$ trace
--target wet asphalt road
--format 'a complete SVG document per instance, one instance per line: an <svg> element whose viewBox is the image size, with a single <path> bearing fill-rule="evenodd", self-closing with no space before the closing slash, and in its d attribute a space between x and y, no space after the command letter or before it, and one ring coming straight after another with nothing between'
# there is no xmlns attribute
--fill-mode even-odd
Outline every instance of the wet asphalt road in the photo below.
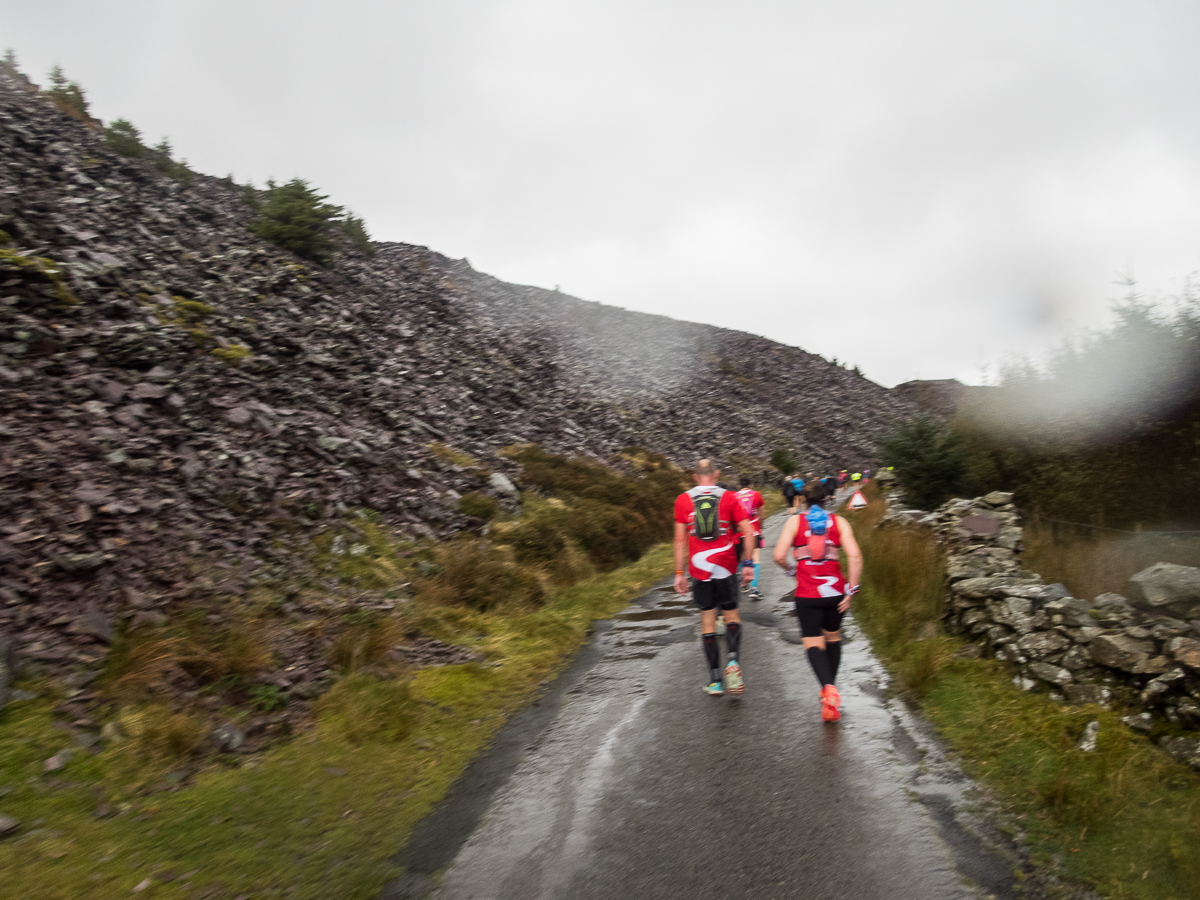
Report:
<svg viewBox="0 0 1200 900"><path fill-rule="evenodd" d="M442 900L673 898L771 898L924 900L1013 896L1011 868L979 838L981 821L971 814L970 785L943 756L933 737L898 702L885 699L885 674L849 621L839 682L845 710L841 723L822 724L816 683L798 642L797 623L780 597L789 589L784 574L768 562L763 567L764 602L742 601L744 628L740 658L748 689L741 699L709 697L700 691L706 674L698 637L698 614L668 588L657 588L621 614L591 649L599 659L577 679L557 714L530 745L431 895ZM768 522L766 558L784 519ZM383 896L421 896L423 890Z"/></svg>

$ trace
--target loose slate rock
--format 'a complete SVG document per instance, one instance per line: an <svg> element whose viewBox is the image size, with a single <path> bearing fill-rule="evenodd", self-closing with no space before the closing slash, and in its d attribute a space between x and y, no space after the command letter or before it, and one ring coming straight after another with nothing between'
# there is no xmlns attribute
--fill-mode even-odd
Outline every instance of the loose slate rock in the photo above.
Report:
<svg viewBox="0 0 1200 900"><path fill-rule="evenodd" d="M1153 612L1167 612L1186 618L1192 618L1200 608L1200 568L1184 566L1168 563L1158 563L1132 576L1128 583L1129 598L1136 606Z"/></svg>

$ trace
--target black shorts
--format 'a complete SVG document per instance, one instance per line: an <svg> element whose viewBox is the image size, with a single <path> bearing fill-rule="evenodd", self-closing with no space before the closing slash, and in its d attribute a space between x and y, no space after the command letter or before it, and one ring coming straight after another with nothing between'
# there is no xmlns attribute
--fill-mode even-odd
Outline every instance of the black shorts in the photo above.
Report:
<svg viewBox="0 0 1200 900"><path fill-rule="evenodd" d="M797 616L800 626L802 637L810 638L823 636L823 632L836 632L840 630L844 614L838 611L838 606L843 598L843 594L830 598L794 598Z"/></svg>
<svg viewBox="0 0 1200 900"><path fill-rule="evenodd" d="M710 610L718 607L723 610L732 610L738 608L738 592L736 588L736 575L726 578L703 581L692 579L692 593L694 602L700 610Z"/></svg>

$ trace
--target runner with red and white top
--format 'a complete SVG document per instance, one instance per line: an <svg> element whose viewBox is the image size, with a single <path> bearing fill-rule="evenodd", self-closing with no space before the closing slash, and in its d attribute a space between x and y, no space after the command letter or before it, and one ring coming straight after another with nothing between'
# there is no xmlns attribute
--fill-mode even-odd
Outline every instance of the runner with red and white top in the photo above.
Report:
<svg viewBox="0 0 1200 900"><path fill-rule="evenodd" d="M677 498L674 509L675 590L682 595L689 592L689 579L694 601L701 611L702 643L710 677L704 691L714 696L726 693L736 696L744 694L744 682L738 659L741 632L735 571L741 568L743 584L750 581L751 556L755 541L750 522L735 494L717 486L719 471L709 459L699 461L692 474L697 486ZM723 612L726 624L727 664L724 669L724 687L716 631L717 608ZM740 541L745 559L739 563L736 546Z"/></svg>
<svg viewBox="0 0 1200 900"><path fill-rule="evenodd" d="M840 718L840 695L835 685L841 655L840 632L842 618L859 586L862 569L862 555L849 524L843 517L827 513L815 502L804 516L788 517L773 553L774 562L796 577L795 604L803 645L813 670L821 686L820 695L823 721L835 721ZM848 578L843 572L839 555L844 550L849 566Z"/></svg>
<svg viewBox="0 0 1200 900"><path fill-rule="evenodd" d="M762 600L762 594L759 588L760 568L760 551L764 544L760 511L764 505L764 501L760 492L753 488L751 479L747 476L742 476L740 480L741 489L737 493L737 497L750 521L751 526L755 534L755 546L752 556L754 576L747 593L752 602Z"/></svg>

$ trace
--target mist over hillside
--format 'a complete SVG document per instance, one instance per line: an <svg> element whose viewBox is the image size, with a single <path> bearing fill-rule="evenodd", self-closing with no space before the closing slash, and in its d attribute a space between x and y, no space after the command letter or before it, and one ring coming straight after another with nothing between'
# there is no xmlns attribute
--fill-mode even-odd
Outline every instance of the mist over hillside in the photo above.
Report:
<svg viewBox="0 0 1200 900"><path fill-rule="evenodd" d="M0 227L8 238L0 254L0 535L0 592L9 605L0 622L15 621L35 644L67 603L84 600L104 617L117 608L137 609L215 591L233 591L287 571L315 533L360 507L399 531L437 539L480 524L459 511L459 497L470 491L497 494L492 470L521 479L517 466L496 452L513 443L537 442L550 451L616 462L620 450L634 444L689 466L700 453L728 462L763 461L776 446L790 448L806 468L872 464L881 433L914 408L877 384L811 354L751 335L608 307L538 288L508 285L418 245L379 244L371 257L338 231L329 264L308 262L256 237L250 229L258 213L241 188L224 179L173 172L112 152L95 129L56 110L22 76L0 75ZM95 637L79 626L79 653ZM77 652L46 645L43 656Z"/></svg>

